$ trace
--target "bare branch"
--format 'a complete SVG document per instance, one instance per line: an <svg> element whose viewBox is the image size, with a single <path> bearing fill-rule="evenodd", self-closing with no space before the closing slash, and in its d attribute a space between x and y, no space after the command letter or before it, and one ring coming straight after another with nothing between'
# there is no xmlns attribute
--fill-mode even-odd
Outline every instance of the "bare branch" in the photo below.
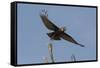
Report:
<svg viewBox="0 0 100 68"><path fill-rule="evenodd" d="M53 51L53 47L51 43L48 45L48 47L49 51L52 62L54 63Z"/></svg>

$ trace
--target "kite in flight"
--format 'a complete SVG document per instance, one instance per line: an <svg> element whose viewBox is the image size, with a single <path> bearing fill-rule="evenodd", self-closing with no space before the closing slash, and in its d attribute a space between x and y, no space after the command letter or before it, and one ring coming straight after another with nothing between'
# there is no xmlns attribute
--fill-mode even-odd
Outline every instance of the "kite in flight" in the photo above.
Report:
<svg viewBox="0 0 100 68"><path fill-rule="evenodd" d="M60 28L58 27L54 24L53 23L53 22L48 19L48 16L47 11L43 10L41 11L45 13L43 15L41 12L40 17L42 20L44 24L48 29L54 31L46 34L51 38L49 39L56 40L61 40L62 37L63 39L75 44L80 45L82 47L84 47L84 45L82 45L75 41L71 36L64 32L65 31L65 27Z"/></svg>

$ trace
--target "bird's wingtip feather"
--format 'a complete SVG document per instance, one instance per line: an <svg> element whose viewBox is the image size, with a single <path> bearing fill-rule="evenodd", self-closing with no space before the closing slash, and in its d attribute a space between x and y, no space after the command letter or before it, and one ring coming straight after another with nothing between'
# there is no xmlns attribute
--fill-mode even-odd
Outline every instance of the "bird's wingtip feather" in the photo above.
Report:
<svg viewBox="0 0 100 68"><path fill-rule="evenodd" d="M81 44L77 44L81 46L81 47L85 47L85 46Z"/></svg>

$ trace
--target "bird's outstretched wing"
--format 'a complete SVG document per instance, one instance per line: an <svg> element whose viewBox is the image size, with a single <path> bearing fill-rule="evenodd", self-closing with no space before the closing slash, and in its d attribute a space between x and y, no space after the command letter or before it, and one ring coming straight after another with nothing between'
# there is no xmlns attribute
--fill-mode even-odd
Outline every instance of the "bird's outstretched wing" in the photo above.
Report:
<svg viewBox="0 0 100 68"><path fill-rule="evenodd" d="M45 26L50 30L57 31L59 28L48 19L47 16L46 16L42 14L40 16Z"/></svg>
<svg viewBox="0 0 100 68"><path fill-rule="evenodd" d="M62 36L60 37L68 41L81 46L82 47L84 47L84 45L82 45L75 41L72 37L65 33L63 33L59 36Z"/></svg>

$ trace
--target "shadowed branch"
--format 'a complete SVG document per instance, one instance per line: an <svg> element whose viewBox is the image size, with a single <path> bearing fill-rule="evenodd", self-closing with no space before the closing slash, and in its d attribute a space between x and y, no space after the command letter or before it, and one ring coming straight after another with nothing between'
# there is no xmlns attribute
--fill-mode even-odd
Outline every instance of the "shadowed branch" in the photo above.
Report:
<svg viewBox="0 0 100 68"><path fill-rule="evenodd" d="M72 61L76 61L76 58L74 54L72 54L71 59Z"/></svg>

